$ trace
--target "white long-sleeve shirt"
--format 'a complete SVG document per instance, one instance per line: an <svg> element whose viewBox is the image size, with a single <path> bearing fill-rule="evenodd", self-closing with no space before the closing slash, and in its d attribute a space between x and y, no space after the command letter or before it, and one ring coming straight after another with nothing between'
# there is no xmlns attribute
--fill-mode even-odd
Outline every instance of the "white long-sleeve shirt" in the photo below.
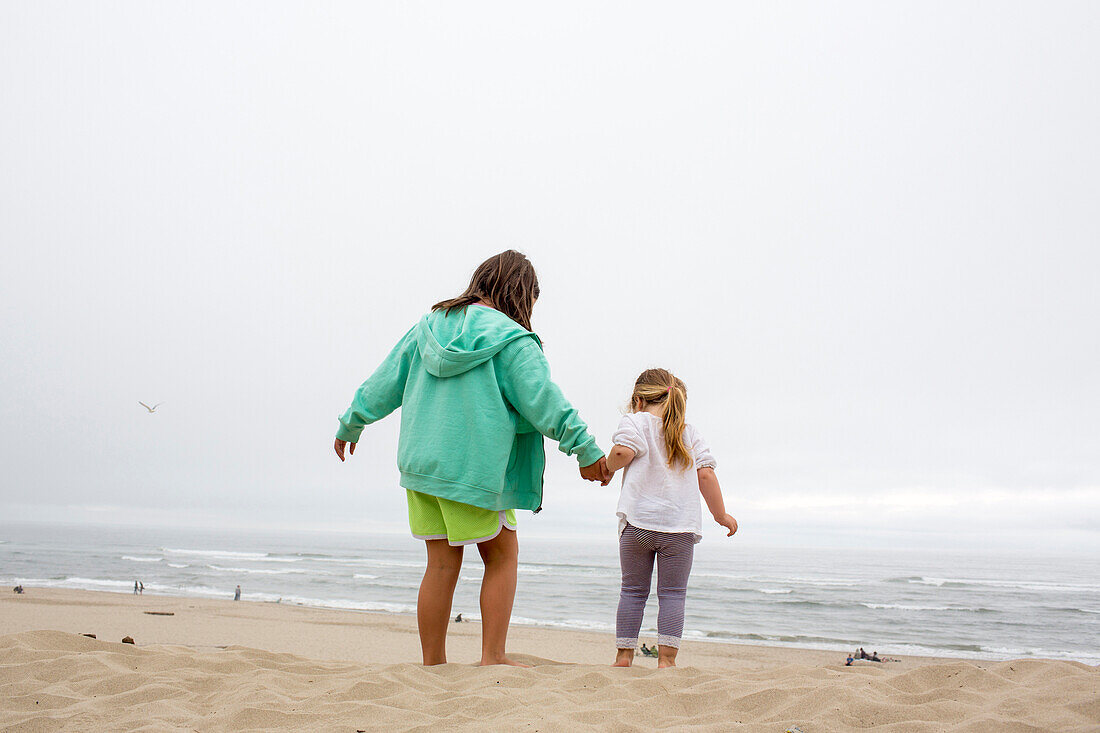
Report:
<svg viewBox="0 0 1100 733"><path fill-rule="evenodd" d="M619 535L629 523L638 528L670 533L693 532L697 543L701 540L701 498L697 470L706 467L714 468L717 464L703 438L693 426L685 424L684 441L692 457L693 466L685 470L669 467L664 442L662 420L649 412L636 412L623 416L612 438L612 443L634 450L635 456L624 470L621 491L616 513L619 518Z"/></svg>

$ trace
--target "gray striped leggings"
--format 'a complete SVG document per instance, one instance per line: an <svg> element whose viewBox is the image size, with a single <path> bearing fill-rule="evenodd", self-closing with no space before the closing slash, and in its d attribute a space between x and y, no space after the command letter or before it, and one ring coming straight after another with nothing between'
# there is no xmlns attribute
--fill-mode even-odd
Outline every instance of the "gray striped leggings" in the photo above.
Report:
<svg viewBox="0 0 1100 733"><path fill-rule="evenodd" d="M679 648L683 630L687 583L692 564L695 541L693 532L667 533L641 529L628 524L620 536L620 561L622 573L621 591L617 614L616 647L622 649L633 649L637 647L644 608L650 592L654 560L658 570L657 594L658 598L658 644Z"/></svg>

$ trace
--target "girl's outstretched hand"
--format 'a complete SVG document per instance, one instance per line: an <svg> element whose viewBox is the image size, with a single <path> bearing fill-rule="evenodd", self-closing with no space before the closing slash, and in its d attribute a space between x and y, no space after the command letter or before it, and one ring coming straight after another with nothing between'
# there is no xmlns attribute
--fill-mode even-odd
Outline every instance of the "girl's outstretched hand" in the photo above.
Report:
<svg viewBox="0 0 1100 733"><path fill-rule="evenodd" d="M730 515L727 512L724 516L715 518L718 523L729 530L727 537L732 536L738 531L738 524L735 518Z"/></svg>
<svg viewBox="0 0 1100 733"><path fill-rule="evenodd" d="M345 450L345 446L349 446L348 442L340 439L335 439L334 448L337 455L342 462L345 460L344 452ZM356 443L352 442L348 451L349 456L354 454Z"/></svg>

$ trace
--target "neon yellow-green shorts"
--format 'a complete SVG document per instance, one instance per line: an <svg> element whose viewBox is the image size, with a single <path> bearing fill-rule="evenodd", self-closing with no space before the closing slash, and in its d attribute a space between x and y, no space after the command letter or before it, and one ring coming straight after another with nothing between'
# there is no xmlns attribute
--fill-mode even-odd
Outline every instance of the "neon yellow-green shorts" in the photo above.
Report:
<svg viewBox="0 0 1100 733"><path fill-rule="evenodd" d="M479 543L495 538L503 529L517 530L517 521L514 509L495 511L445 499L407 489L407 496L410 527L414 537L425 540L446 539L450 545L455 546Z"/></svg>

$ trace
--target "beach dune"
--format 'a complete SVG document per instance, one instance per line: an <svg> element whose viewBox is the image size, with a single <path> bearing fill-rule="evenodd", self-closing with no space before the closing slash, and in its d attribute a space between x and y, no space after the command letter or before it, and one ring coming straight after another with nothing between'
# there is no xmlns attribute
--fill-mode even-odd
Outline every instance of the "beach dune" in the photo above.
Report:
<svg viewBox="0 0 1100 733"><path fill-rule="evenodd" d="M0 599L0 729L27 731L76 730L361 730L699 730L785 731L796 726L806 733L874 728L889 731L1090 731L1100 730L1100 670L1079 663L1044 660L993 662L908 658L897 663L844 666L842 653L702 643L684 645L681 668L659 671L646 659L630 670L610 669L611 641L606 635L525 627L514 628L510 649L532 669L473 667L480 629L476 623L452 625L451 664L426 669L418 664L414 617L265 604L27 588L27 594ZM124 634L134 636L136 645L119 643Z"/></svg>

